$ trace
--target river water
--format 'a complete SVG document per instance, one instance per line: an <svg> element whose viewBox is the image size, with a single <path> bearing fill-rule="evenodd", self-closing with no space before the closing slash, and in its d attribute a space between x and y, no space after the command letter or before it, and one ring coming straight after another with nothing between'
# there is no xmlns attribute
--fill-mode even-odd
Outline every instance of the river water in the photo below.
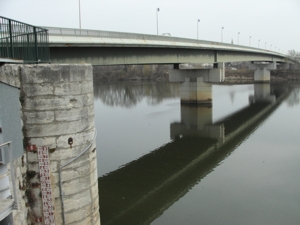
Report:
<svg viewBox="0 0 300 225"><path fill-rule="evenodd" d="M299 131L300 125L299 84L260 84L212 85L213 106L180 105L180 85L172 83L136 82L98 83L94 82L96 127L98 131L97 142L97 157L99 181L99 193L101 225L112 224L151 224L155 225L178 224L228 224L233 225L254 224L265 225L300 224L300 138Z"/></svg>

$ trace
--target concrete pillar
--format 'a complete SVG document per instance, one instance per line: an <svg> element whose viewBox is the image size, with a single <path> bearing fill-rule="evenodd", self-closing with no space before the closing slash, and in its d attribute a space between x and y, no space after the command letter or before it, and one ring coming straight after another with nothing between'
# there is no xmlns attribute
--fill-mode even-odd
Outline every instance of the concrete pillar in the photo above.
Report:
<svg viewBox="0 0 300 225"><path fill-rule="evenodd" d="M184 82L186 77L194 78L201 77L202 77L204 82L212 82L217 83L221 82L225 80L225 72L224 63L219 63L217 64L218 68L206 69L169 69L169 82Z"/></svg>
<svg viewBox="0 0 300 225"><path fill-rule="evenodd" d="M224 74L224 69L220 68L215 68L213 69L186 69L182 70L178 69L169 69L169 82L180 82L181 84L180 88L181 98L181 102L184 103L208 104L212 104L212 87L211 82L219 82L223 80ZM223 65L225 64L220 64L220 67Z"/></svg>
<svg viewBox="0 0 300 225"><path fill-rule="evenodd" d="M222 63L214 63L214 67L213 69L209 69L209 80L212 82L221 82L225 81L225 66L224 62L220 62Z"/></svg>
<svg viewBox="0 0 300 225"><path fill-rule="evenodd" d="M88 148L95 134L94 119L93 84L92 67L84 64L76 65L48 65L28 65L20 66L21 72L21 100L23 112L23 124L24 146L27 150L27 176L26 180L27 184L26 194L28 211L28 224L44 224L42 223L45 206L42 201L42 196L41 187L42 183L39 165L38 155L32 146L44 146L48 147L50 176L52 197L52 202L50 201L54 208L55 224L63 224L62 201L60 194L60 186L59 173L61 166L78 156L86 147L87 151L83 154L75 161L61 169L61 177L64 206L65 224L100 224L98 197L98 183L95 142Z"/></svg>
<svg viewBox="0 0 300 225"><path fill-rule="evenodd" d="M250 65L250 69L254 69L255 70L254 75L254 81L257 82L270 82L270 70L276 70L276 62L272 62L274 63L264 64L252 64Z"/></svg>

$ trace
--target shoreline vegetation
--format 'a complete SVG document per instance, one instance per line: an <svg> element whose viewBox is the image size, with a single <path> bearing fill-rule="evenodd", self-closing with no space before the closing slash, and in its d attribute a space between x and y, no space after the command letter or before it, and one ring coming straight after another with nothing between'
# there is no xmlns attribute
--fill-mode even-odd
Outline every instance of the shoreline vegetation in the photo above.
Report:
<svg viewBox="0 0 300 225"><path fill-rule="evenodd" d="M123 65L121 66L94 66L93 68L94 80L99 81L122 81L147 80L165 82L169 82L168 73L169 65ZM254 71L246 68L235 68L234 70L231 68L226 68L225 73L225 82L231 83L242 82L242 83L249 82L253 82L254 78ZM300 69L278 69L271 72L271 81L277 82L284 81L300 81ZM193 69L199 69L204 67L193 67ZM192 69L190 68L181 68L184 69Z"/></svg>

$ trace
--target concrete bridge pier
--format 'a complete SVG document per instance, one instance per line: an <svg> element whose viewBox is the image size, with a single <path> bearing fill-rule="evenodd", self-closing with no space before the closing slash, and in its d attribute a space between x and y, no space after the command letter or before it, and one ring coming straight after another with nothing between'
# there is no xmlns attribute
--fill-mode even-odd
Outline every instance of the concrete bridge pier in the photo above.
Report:
<svg viewBox="0 0 300 225"><path fill-rule="evenodd" d="M87 64L62 65L41 64L37 65L16 65L0 67L0 81L20 89L21 114L23 125L23 138L24 156L15 171L24 171L16 174L17 193L23 196L18 210L14 214L20 217L14 216L14 222L21 225L30 224L40 225L45 224L79 224L100 225L98 193L98 183L95 138L96 134L94 122L93 79L92 66Z"/></svg>
<svg viewBox="0 0 300 225"><path fill-rule="evenodd" d="M270 71L272 70L276 70L276 62L271 62L273 63L265 64L251 64L249 68L255 70L254 75L254 81L257 82L269 82L270 80Z"/></svg>
<svg viewBox="0 0 300 225"><path fill-rule="evenodd" d="M179 69L179 65L175 64L173 68L169 70L169 82L180 82L181 84L180 88L181 96L181 102L184 103L208 104L212 104L212 82L222 82L225 78L225 74L224 63L216 63L212 69Z"/></svg>

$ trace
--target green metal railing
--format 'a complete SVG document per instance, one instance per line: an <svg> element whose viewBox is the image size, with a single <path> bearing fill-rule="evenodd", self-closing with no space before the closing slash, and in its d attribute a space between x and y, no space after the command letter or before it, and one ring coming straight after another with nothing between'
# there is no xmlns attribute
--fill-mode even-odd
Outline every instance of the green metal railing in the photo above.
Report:
<svg viewBox="0 0 300 225"><path fill-rule="evenodd" d="M46 29L34 26L0 16L0 58L17 60L21 60L25 63L46 63L50 62L50 57L48 43L48 30Z"/></svg>

